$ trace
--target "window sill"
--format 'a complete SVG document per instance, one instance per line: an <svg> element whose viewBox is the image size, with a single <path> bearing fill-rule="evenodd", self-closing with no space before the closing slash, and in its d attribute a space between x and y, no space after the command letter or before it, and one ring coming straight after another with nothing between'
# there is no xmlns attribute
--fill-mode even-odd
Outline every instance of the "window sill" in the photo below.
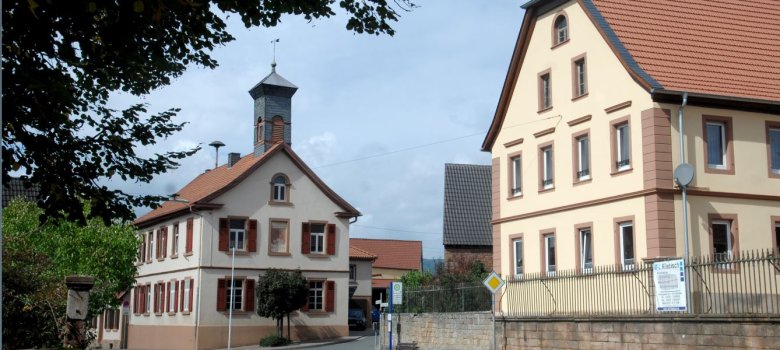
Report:
<svg viewBox="0 0 780 350"><path fill-rule="evenodd" d="M252 313L253 312L242 310L233 310L232 313L233 316L238 316L251 315ZM222 315L228 316L230 313L229 309L224 311L219 311L219 313L224 314Z"/></svg>
<svg viewBox="0 0 780 350"><path fill-rule="evenodd" d="M276 201L272 200L268 202L269 205L276 206L282 206L293 207L293 205L291 202L283 201Z"/></svg>
<svg viewBox="0 0 780 350"><path fill-rule="evenodd" d="M193 255L193 252L188 252L183 255L184 257L188 257Z"/></svg>
<svg viewBox="0 0 780 350"><path fill-rule="evenodd" d="M632 167L628 167L630 168L619 170L614 170L609 174L614 177L616 176L619 176L631 173L633 172L633 168Z"/></svg>
<svg viewBox="0 0 780 350"><path fill-rule="evenodd" d="M177 313L175 312L168 312L167 315L172 316L173 316Z"/></svg>
<svg viewBox="0 0 780 350"><path fill-rule="evenodd" d="M516 195L512 195L508 197L507 198L508 201L511 201L523 198L523 194L520 194Z"/></svg>
<svg viewBox="0 0 780 350"><path fill-rule="evenodd" d="M271 256L291 256L291 253L287 252L268 252L268 255Z"/></svg>
<svg viewBox="0 0 780 350"><path fill-rule="evenodd" d="M325 253L308 253L310 254L305 254L310 258L323 259L330 258L331 255L329 255Z"/></svg>
<svg viewBox="0 0 780 350"><path fill-rule="evenodd" d="M323 310L311 310L305 312L306 315L316 317L325 317L330 316L331 313Z"/></svg>
<svg viewBox="0 0 780 350"><path fill-rule="evenodd" d="M161 312L155 312L154 315L157 316L161 316L164 314Z"/></svg>
<svg viewBox="0 0 780 350"><path fill-rule="evenodd" d="M165 258L158 258L157 261L160 262L161 262L165 260Z"/></svg>
<svg viewBox="0 0 780 350"><path fill-rule="evenodd" d="M576 96L571 99L572 102L582 99L588 96L589 93L587 92L581 95L577 96Z"/></svg>
<svg viewBox="0 0 780 350"><path fill-rule="evenodd" d="M716 174L730 175L734 175L735 173L733 166L732 167L724 168L718 168L712 167L708 165L704 168L705 173Z"/></svg>
<svg viewBox="0 0 780 350"><path fill-rule="evenodd" d="M150 316L150 313L146 312L148 313L145 313L142 315L146 317Z"/></svg>
<svg viewBox="0 0 780 350"><path fill-rule="evenodd" d="M181 314L184 315L190 315L191 313L191 311L182 311Z"/></svg>
<svg viewBox="0 0 780 350"><path fill-rule="evenodd" d="M768 178L773 178L780 179L780 170L770 170Z"/></svg>
<svg viewBox="0 0 780 350"><path fill-rule="evenodd" d="M586 179L576 180L573 182L573 186L577 186L587 184L592 182L592 177L591 179L590 177Z"/></svg>
<svg viewBox="0 0 780 350"><path fill-rule="evenodd" d="M177 255L173 255L169 258L173 259L177 259L178 257L178 253Z"/></svg>
<svg viewBox="0 0 780 350"><path fill-rule="evenodd" d="M538 114L543 114L541 113L547 112L553 109L553 106L548 106L550 107L543 108L537 111Z"/></svg>
<svg viewBox="0 0 780 350"><path fill-rule="evenodd" d="M568 38L567 40L560 42L559 42L555 44L551 47L551 50L553 50L569 42L570 41Z"/></svg>
<svg viewBox="0 0 780 350"><path fill-rule="evenodd" d="M231 255L235 254L237 256L244 256L249 255L249 252L247 251L242 250L238 250L234 252L231 250L229 250L224 253L227 255Z"/></svg>
<svg viewBox="0 0 780 350"><path fill-rule="evenodd" d="M539 189L538 193L542 193L553 192L555 189L555 187L554 186L547 188L543 188Z"/></svg>

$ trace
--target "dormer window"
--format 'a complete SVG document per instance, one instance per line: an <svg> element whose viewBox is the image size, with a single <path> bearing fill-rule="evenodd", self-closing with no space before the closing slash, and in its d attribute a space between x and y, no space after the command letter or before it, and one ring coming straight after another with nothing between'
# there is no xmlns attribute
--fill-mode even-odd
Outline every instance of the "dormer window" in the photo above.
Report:
<svg viewBox="0 0 780 350"><path fill-rule="evenodd" d="M290 185L287 177L283 174L278 174L273 177L271 184L271 202L289 202L289 189Z"/></svg>
<svg viewBox="0 0 780 350"><path fill-rule="evenodd" d="M554 44L553 46L561 44L566 42L569 40L568 29L568 23L567 19L565 15L562 14L557 16L554 22Z"/></svg>

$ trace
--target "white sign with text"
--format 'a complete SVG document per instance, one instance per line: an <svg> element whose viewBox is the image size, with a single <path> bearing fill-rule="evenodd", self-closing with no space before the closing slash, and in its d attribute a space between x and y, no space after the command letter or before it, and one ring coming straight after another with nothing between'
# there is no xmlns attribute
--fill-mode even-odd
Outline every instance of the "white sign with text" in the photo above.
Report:
<svg viewBox="0 0 780 350"><path fill-rule="evenodd" d="M655 296L656 310L662 312L667 312L671 311L678 312L687 310L686 293L686 279L684 265L684 261L681 259L677 260L672 260L653 263L653 276L655 291Z"/></svg>

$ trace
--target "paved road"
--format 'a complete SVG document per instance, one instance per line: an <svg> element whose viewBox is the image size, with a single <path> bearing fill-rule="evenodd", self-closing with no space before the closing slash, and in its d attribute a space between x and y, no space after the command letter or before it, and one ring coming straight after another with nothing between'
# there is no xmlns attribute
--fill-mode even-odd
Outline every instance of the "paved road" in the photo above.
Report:
<svg viewBox="0 0 780 350"><path fill-rule="evenodd" d="M331 350L374 350L374 336L367 336L360 339L354 341L343 343L311 348L308 349Z"/></svg>

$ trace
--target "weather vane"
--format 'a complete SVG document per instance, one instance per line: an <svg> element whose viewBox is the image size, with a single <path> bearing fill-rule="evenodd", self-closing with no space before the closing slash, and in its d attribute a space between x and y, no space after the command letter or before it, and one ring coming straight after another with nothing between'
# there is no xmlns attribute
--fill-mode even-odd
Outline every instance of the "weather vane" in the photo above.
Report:
<svg viewBox="0 0 780 350"><path fill-rule="evenodd" d="M276 64L275 57L275 53L276 43L281 39L277 38L271 41L273 48L273 54L272 69L276 70L275 69Z"/></svg>

